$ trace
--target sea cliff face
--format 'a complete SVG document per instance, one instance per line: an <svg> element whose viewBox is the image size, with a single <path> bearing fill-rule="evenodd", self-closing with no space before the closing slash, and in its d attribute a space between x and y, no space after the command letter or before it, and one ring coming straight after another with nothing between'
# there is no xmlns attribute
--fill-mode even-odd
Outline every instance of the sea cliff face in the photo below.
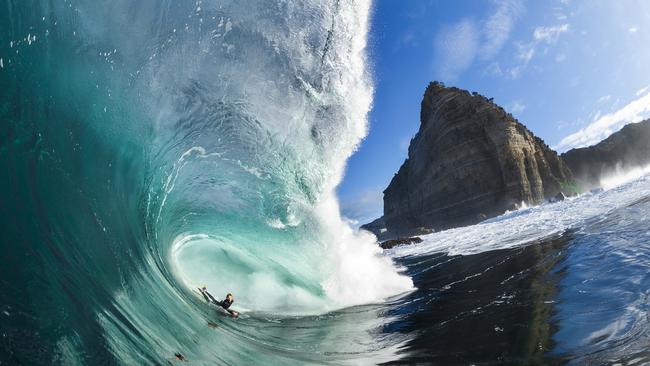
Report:
<svg viewBox="0 0 650 366"><path fill-rule="evenodd" d="M556 196L572 183L571 172L556 153L509 114L490 100L480 95L434 82L427 87L421 106L421 124L418 132L411 142L407 158L384 192L384 222L391 236L409 235L424 228L438 230L473 224L488 218L498 215L523 203L535 204Z"/></svg>
<svg viewBox="0 0 650 366"><path fill-rule="evenodd" d="M601 177L635 168L642 167L650 164L650 120L627 125L606 139L593 146L570 150L561 156L572 171L574 176L581 187L585 189L589 189L599 185Z"/></svg>
<svg viewBox="0 0 650 366"><path fill-rule="evenodd" d="M372 233L376 236L378 240L384 240L387 233L387 230L385 226L385 222L383 216L371 222L360 226L360 230L361 229L368 231Z"/></svg>

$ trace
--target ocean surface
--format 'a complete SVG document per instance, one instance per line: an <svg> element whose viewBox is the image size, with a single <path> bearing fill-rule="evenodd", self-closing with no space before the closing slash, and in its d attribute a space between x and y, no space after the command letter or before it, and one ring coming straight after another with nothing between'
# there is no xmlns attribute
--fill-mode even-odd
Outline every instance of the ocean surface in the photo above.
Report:
<svg viewBox="0 0 650 366"><path fill-rule="evenodd" d="M371 234L354 231L340 215L335 189L342 178L346 161L366 134L373 93L366 46L372 4L368 1L82 1L9 0L0 5L0 290L0 365L261 364L265 365L346 364L650 364L648 324L650 247L650 178L647 169L603 180L604 190L509 213L478 225L426 235L423 243L382 252ZM193 289L204 284L218 298L232 291L240 317L235 320L208 304Z"/></svg>

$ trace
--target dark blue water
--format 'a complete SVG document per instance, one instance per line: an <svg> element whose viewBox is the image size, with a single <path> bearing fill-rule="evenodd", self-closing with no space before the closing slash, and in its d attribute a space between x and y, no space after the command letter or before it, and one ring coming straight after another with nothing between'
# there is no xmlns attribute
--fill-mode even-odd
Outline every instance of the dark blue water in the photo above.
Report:
<svg viewBox="0 0 650 366"><path fill-rule="evenodd" d="M646 177L595 195L589 194L561 204L547 205L509 214L485 224L430 236L420 247L397 249L395 254L402 256L400 262L407 266L418 290L410 295L405 304L398 305L394 311L402 315L403 320L389 325L388 330L413 336L399 352L403 357L395 363L490 364L644 364L650 361L648 330L648 293L650 286L648 273L650 192ZM458 240L453 251L479 252L465 255L428 254L450 238ZM532 225L556 233L522 244L517 239L527 236ZM459 239L480 235L485 241L460 243ZM481 244L490 249L482 252Z"/></svg>

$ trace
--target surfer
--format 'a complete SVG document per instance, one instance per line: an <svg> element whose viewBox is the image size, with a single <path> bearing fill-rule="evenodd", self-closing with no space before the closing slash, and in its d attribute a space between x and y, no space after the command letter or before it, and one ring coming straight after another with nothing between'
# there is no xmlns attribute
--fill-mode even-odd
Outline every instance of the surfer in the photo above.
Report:
<svg viewBox="0 0 650 366"><path fill-rule="evenodd" d="M217 301L207 290L205 286L199 288L199 290L203 296L207 301L219 306L224 309L234 317L236 317L239 315L238 312L229 309L233 302L234 302L234 298L232 294L228 293L223 301Z"/></svg>

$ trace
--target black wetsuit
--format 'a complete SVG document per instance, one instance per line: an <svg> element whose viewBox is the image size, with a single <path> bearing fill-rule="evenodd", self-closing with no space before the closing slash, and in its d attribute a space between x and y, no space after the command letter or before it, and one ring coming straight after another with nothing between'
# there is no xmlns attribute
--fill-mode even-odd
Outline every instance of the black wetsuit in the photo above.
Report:
<svg viewBox="0 0 650 366"><path fill-rule="evenodd" d="M227 298L222 301L219 301L214 298L210 293L205 290L200 291L206 300L206 301L211 302L223 308L231 314L234 315L234 313L231 309L230 311L229 308L232 304L232 301L229 301Z"/></svg>

